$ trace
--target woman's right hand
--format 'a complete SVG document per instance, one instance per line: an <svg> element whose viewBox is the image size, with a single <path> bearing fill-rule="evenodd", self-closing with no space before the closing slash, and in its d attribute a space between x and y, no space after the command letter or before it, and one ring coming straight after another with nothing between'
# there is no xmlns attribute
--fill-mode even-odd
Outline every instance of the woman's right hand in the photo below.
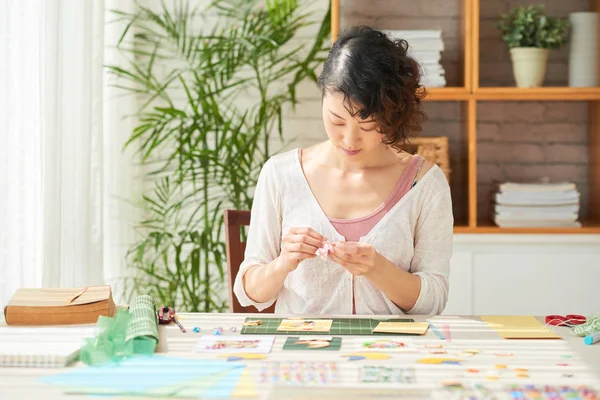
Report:
<svg viewBox="0 0 600 400"><path fill-rule="evenodd" d="M287 234L282 238L282 249L277 261L277 266L289 272L294 271L302 260L316 257L316 251L323 246L326 240L323 236L310 228L291 228Z"/></svg>

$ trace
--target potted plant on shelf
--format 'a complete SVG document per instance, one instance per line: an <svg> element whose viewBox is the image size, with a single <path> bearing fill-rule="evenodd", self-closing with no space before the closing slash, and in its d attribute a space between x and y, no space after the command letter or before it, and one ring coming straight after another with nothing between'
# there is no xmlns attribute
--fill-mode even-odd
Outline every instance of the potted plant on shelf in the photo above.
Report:
<svg viewBox="0 0 600 400"><path fill-rule="evenodd" d="M518 87L540 87L544 80L549 50L560 48L567 42L569 27L568 19L553 18L546 15L543 5L535 6L524 6L513 8L506 14L502 14L500 22L497 26L502 35L502 39L507 43L510 50L514 77Z"/></svg>

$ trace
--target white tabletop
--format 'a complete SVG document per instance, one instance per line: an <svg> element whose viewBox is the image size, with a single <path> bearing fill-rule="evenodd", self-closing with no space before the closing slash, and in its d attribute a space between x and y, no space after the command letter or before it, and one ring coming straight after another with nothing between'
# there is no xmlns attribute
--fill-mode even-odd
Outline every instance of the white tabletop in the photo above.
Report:
<svg viewBox="0 0 600 400"><path fill-rule="evenodd" d="M389 359L349 361L347 355L361 350L356 346L373 337L342 335L342 345L340 351L283 351L282 347L288 335L275 335L275 341L271 351L264 360L252 360L234 361L243 363L254 380L261 398L296 398L303 393L307 397L340 397L342 391L332 392L312 390L285 392L287 385L274 391L269 383L260 381L259 372L266 362L280 361L337 362L337 384L326 384L325 387L349 387L353 390L342 395L347 400L352 397L365 398L365 390L373 392L382 388L406 389L412 387L419 390L436 391L443 382L458 381L467 386L477 384L492 388L509 384L562 385L585 385L593 387L600 393L600 343L590 346L584 344L581 337L572 336L567 327L550 327L565 340L534 339L520 340L504 340L477 316L439 316L430 320L437 326L449 324L452 339L444 342L430 329L424 336L401 336L402 340L408 339L416 348L416 352L399 353L388 351ZM247 317L261 318L285 316L253 314L180 314L180 320L188 332L184 333L175 325L160 326L160 340L156 355L187 358L220 359L218 354L194 352L194 346L202 335L212 335L212 327L223 327L223 336L240 335L242 324ZM52 369L24 368L0 368L0 399L90 399L86 396L65 395L62 390L37 380L44 375L65 372L68 368ZM390 383L376 384L359 382L360 370L367 365L390 366L412 370L415 374L415 383L411 385ZM418 361L429 358L461 359L458 365L425 364ZM440 350L431 347L440 345L448 354L431 354ZM422 398L423 392L419 392L405 398ZM418 322L429 318L421 316L410 316ZM465 350L471 351L472 356L465 357ZM200 328L200 333L193 332L194 327ZM230 332L230 327L236 327L236 332ZM345 318L356 318L356 316L339 316ZM70 368L82 367L78 364Z"/></svg>

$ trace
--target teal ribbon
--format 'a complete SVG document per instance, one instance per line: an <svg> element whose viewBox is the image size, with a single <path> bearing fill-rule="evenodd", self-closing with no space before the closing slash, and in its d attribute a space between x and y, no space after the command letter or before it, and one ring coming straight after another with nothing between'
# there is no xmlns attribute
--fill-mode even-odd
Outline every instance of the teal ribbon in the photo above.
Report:
<svg viewBox="0 0 600 400"><path fill-rule="evenodd" d="M82 362L88 365L97 365L109 362L117 362L122 359L137 354L150 355L154 353L159 340L158 329L158 322L155 303L148 294L136 298L128 309L119 309L114 317L100 316L96 324L98 331L94 338L88 339L80 351L79 358Z"/></svg>

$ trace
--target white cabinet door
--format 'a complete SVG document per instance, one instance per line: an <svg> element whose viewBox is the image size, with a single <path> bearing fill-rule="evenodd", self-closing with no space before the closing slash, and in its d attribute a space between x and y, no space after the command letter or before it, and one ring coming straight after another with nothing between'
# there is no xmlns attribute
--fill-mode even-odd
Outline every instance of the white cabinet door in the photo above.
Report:
<svg viewBox="0 0 600 400"><path fill-rule="evenodd" d="M473 253L466 251L455 251L450 261L449 295L447 304L443 314L448 315L473 315Z"/></svg>
<svg viewBox="0 0 600 400"><path fill-rule="evenodd" d="M595 247L583 249L562 247L517 246L504 246L494 251L473 254L473 314L478 315L492 314L515 315L541 315L575 313L586 315L600 312L600 251Z"/></svg>

